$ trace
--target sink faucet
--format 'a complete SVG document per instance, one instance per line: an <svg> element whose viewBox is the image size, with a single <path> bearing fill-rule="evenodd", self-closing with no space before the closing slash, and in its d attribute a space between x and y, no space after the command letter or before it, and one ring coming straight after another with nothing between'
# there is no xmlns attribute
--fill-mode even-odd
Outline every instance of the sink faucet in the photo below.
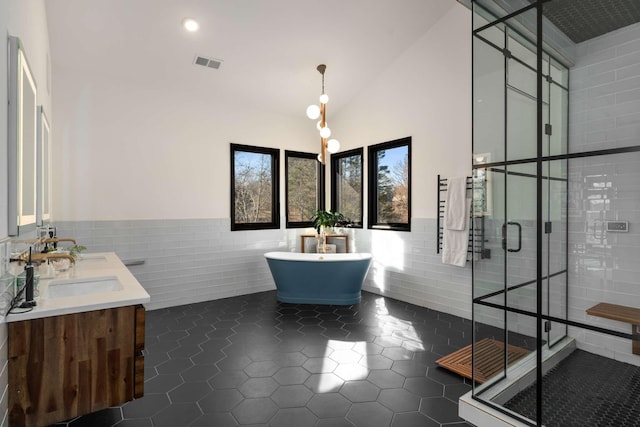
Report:
<svg viewBox="0 0 640 427"><path fill-rule="evenodd" d="M73 242L71 243L77 244L77 242L75 239L71 238L44 238L42 241L42 243L54 243L66 241Z"/></svg>
<svg viewBox="0 0 640 427"><path fill-rule="evenodd" d="M41 242L45 244L44 252L48 252L48 246L51 242L52 243L54 248L57 248L57 243L60 242L65 242L63 241L71 242L75 245L77 245L77 241L75 239L71 238L61 238L51 237L49 238L43 238Z"/></svg>
<svg viewBox="0 0 640 427"><path fill-rule="evenodd" d="M31 258L32 262L40 263L52 259L69 259L73 263L75 263L75 259L72 255L68 254L56 253L32 253ZM29 254L23 254L13 260L24 262L28 261Z"/></svg>

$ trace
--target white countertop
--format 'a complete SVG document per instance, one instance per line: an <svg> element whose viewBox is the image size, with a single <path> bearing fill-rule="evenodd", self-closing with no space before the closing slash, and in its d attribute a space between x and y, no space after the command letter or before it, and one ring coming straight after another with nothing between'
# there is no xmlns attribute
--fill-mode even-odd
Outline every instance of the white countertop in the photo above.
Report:
<svg viewBox="0 0 640 427"><path fill-rule="evenodd" d="M39 295L36 306L30 311L23 313L18 313L24 309L16 308L13 312L5 317L5 322L12 322L111 308L148 303L150 299L149 295L114 252L107 253L95 253L83 254L82 259L77 260L76 265L65 272L59 272L53 277L45 278L41 277L39 283ZM88 294L53 298L47 298L49 284L62 280L78 280L104 277L115 278L121 285L123 289Z"/></svg>

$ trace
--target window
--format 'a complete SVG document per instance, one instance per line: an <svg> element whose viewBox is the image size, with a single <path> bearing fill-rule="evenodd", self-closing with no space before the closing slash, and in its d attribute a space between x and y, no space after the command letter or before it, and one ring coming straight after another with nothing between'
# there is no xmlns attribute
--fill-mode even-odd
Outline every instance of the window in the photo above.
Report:
<svg viewBox="0 0 640 427"><path fill-rule="evenodd" d="M406 231L410 231L411 205L411 137L400 139L375 145L368 147L368 158L369 162L368 169L369 186L368 201L368 228Z"/></svg>
<svg viewBox="0 0 640 427"><path fill-rule="evenodd" d="M276 229L280 227L279 208L279 150L235 144L231 144L231 230Z"/></svg>
<svg viewBox="0 0 640 427"><path fill-rule="evenodd" d="M286 200L286 228L293 228L312 227L313 223L311 219L315 212L319 209L324 208L324 179L323 168L321 164L317 159L317 154L311 153L305 153L290 151L285 151Z"/></svg>
<svg viewBox="0 0 640 427"><path fill-rule="evenodd" d="M363 149L359 148L357 149L348 151L332 155L331 160L332 179L331 180L331 205L333 210L342 213L349 220L353 223L353 227L362 228L363 222Z"/></svg>

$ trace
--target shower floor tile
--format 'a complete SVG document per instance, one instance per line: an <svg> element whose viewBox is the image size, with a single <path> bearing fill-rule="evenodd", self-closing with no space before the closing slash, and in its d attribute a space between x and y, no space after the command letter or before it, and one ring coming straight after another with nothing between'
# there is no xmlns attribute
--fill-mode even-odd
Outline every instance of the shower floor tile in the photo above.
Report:
<svg viewBox="0 0 640 427"><path fill-rule="evenodd" d="M580 350L576 350L550 371L543 379L543 424L550 427L573 427L596 426L627 427L640 426L640 367L621 362ZM506 403L506 407L531 419L536 420L536 388L534 384L518 394Z"/></svg>
<svg viewBox="0 0 640 427"><path fill-rule="evenodd" d="M471 426L457 416L457 397L470 389L470 381L439 368L435 362L443 345L456 350L470 343L471 324L469 320L365 292L360 304L351 306L302 305L278 303L275 291L272 291L146 312L145 396L138 400L54 425L58 427L197 426L236 426L258 424L267 426L310 427L337 426L388 427L431 426Z"/></svg>

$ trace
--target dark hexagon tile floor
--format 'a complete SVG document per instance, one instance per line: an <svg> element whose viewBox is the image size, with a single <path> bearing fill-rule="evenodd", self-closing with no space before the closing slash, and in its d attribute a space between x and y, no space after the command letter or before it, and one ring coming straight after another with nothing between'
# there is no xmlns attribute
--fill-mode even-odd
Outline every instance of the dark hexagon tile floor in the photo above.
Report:
<svg viewBox="0 0 640 427"><path fill-rule="evenodd" d="M54 427L124 427L203 426L336 427L409 427L470 426L457 416L457 398L471 388L469 382L438 367L435 363L443 349L457 349L470 343L471 321L443 313L365 292L359 305L349 306L301 305L278 303L275 291L267 292L147 312L145 362L145 394L144 398L58 424Z"/></svg>
<svg viewBox="0 0 640 427"><path fill-rule="evenodd" d="M640 425L640 367L618 361L580 350L576 350L545 375L542 382L543 401L542 406L542 420L544 425L554 427L578 427L587 426L636 427ZM505 404L506 407L531 419L536 419L536 383L520 392Z"/></svg>

